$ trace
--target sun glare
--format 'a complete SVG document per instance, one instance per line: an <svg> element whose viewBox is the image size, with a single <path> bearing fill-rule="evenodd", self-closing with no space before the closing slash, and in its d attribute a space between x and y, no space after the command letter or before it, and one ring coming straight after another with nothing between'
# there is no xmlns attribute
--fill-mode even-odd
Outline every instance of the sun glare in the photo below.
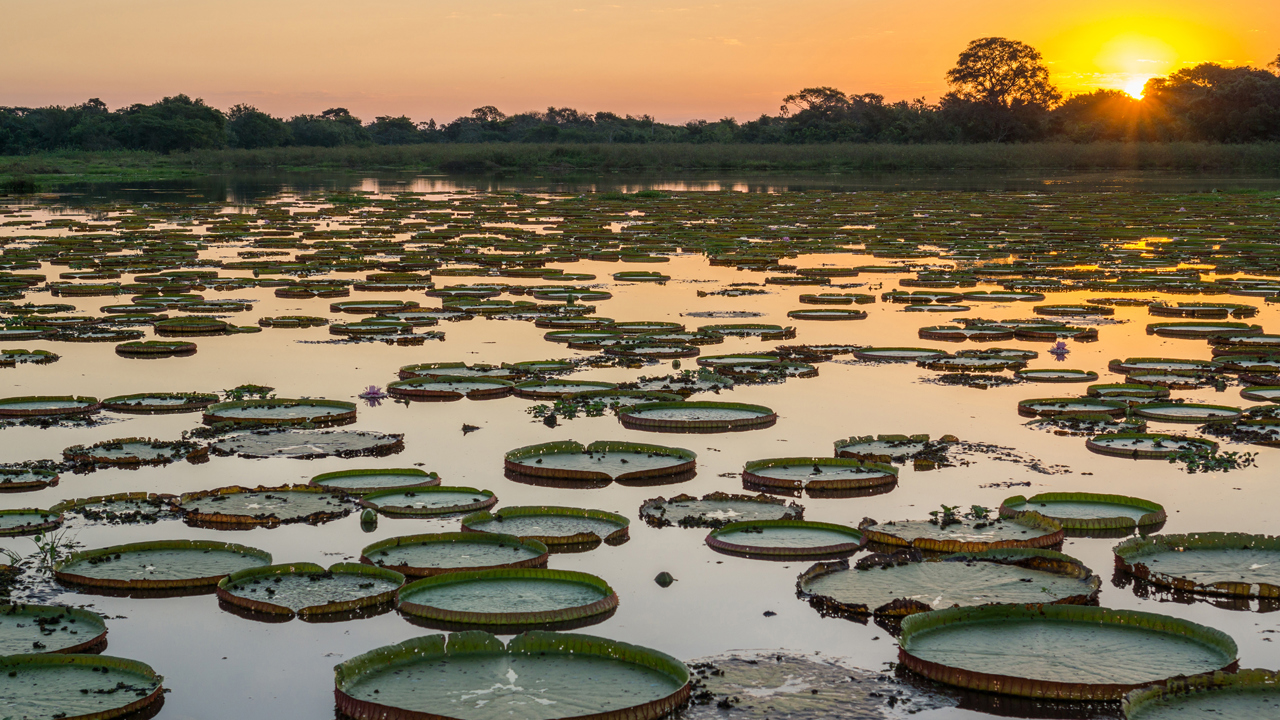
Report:
<svg viewBox="0 0 1280 720"><path fill-rule="evenodd" d="M1154 76L1144 75L1131 76L1122 87L1123 91L1135 99L1142 99L1145 85L1148 80Z"/></svg>

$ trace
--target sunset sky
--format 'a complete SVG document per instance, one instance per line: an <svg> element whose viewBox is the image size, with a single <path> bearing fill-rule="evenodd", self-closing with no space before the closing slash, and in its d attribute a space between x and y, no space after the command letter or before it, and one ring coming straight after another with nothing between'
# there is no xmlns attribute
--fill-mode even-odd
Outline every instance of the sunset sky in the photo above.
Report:
<svg viewBox="0 0 1280 720"><path fill-rule="evenodd" d="M215 3L180 0L0 0L0 105L74 104L98 96L113 108L184 92L223 109L241 101L282 117L342 105L366 120L385 114L448 121L481 105L495 105L507 113L553 106L653 115L664 122L776 114L782 96L808 86L829 85L850 92L879 92L891 100L921 97L934 102L946 89L943 75L969 40L991 35L1023 40L1042 51L1056 83L1068 94L1104 87L1138 88L1145 79L1201 62L1264 65L1280 53L1280 13L1275 0L1054 0L1046 3L1023 0L738 0L722 3L676 0L600 3L578 0L225 0Z"/></svg>

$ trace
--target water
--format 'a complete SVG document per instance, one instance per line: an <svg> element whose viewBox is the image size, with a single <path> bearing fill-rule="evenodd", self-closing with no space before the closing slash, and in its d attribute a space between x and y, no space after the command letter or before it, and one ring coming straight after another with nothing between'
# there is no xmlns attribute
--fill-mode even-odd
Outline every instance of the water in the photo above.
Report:
<svg viewBox="0 0 1280 720"><path fill-rule="evenodd" d="M553 429L523 412L539 402L512 397L483 402L361 405L353 430L404 434L405 451L387 457L309 460L214 457L207 463L64 474L55 488L0 496L1 508L48 507L64 499L131 491L179 494L236 484L276 486L343 469L419 467L439 473L443 484L492 489L503 505L558 505L607 510L632 518L628 543L551 557L549 567L598 574L619 593L618 613L584 632L648 646L686 660L745 648L820 651L872 670L896 659L896 646L881 627L822 617L794 595L795 578L809 563L760 561L717 554L704 544L706 529L652 528L635 520L642 501L661 495L743 492L739 475L745 462L772 457L832 456L834 443L851 436L928 433L1006 446L1071 471L1051 474L991 457L927 473L905 466L893 491L865 498L802 498L806 519L856 526L861 519L924 519L941 504L996 508L1005 497L1055 491L1131 494L1164 504L1170 514L1164 532L1228 531L1279 534L1280 522L1273 510L1280 450L1230 445L1259 453L1257 468L1193 476L1163 461L1138 462L1089 453L1082 439L1026 428L1015 407L1021 399L1082 393L1085 386L1024 384L985 390L923 383L936 375L909 363L857 363L847 355L819 365L819 377L697 395L694 399L763 404L780 415L773 427L726 434L674 435L627 430L611 415L564 420ZM1230 232L1213 214L1231 214L1235 194L1171 199L1164 194L1253 187L1251 221L1271 224L1280 182L1193 178L947 179L942 182L832 178L549 180L496 180L258 176L183 183L94 187L0 218L0 238L70 235L66 227L3 226L11 219L106 221L129 209L104 203L212 204L226 213L247 212L262 201L294 202L307 192L328 189L452 193L465 189L579 192L594 189L780 192L821 189L816 195L777 195L778 203L812 202L833 189L855 190L868 213L879 204L914 205L926 216L967 197L1026 212L988 220L1025 229L1027 214L1070 226L1073 221L1051 206L1080 199L1114 204L1112 190L1140 191L1126 203L1140 209L1153 201L1193 204L1203 225ZM333 665L371 649L427 633L393 613L349 622L259 624L222 611L213 595L156 599L109 597L58 590L48 601L80 605L110 616L109 654L145 661L164 676L169 693L160 720L212 720L236 716L307 720L333 717ZM412 348L383 344L305 344L333 339L325 327L195 338L200 350L190 357L143 360L117 357L111 343L13 342L63 355L56 364L0 368L0 397L79 394L101 397L146 392L219 391L249 382L274 386L278 395L353 401L370 383L385 387L402 365L430 362L503 363L593 355L548 342L532 323L480 318L439 324L447 339ZM703 354L758 353L786 343L832 343L959 350L983 346L920 341L917 328L937 323L888 302L862 306L867 320L834 323L793 321L785 317L813 287L766 286L767 295L696 295L777 274L710 265L701 254L678 254L659 266L589 260L557 265L572 273L592 273L613 298L597 303L597 314L625 321L674 321L693 328L706 322L687 313L754 313L750 321L798 327L797 339L777 342L745 336L702 348ZM458 530L458 519L380 518L376 531L365 532L356 514L327 523L229 531L191 527L175 519L142 526L91 524L68 517L69 537L89 548L146 540L185 538L235 542L268 551L277 563L355 561L364 545L397 535ZM617 484L586 489L524 485L502 477L502 455L516 447L566 439L631 441L685 447L699 454L696 479L656 488ZM132 416L103 412L110 424L90 427L0 428L0 463L59 457L65 447L130 436L172 440L199 425L199 414ZM1103 605L1165 613L1222 629L1239 643L1241 667L1280 667L1280 650L1270 640L1280 617L1142 597L1107 581L1100 597ZM1147 336L1145 307L1116 307L1117 325L1100 326L1100 342L1070 344L1069 368L1098 371L1101 383L1122 381L1106 364L1117 357L1211 359L1205 341ZM329 299L278 299L269 287L228 293L254 302L253 310L229 316L240 326L264 316L319 315L341 322L360 317L328 312ZM1068 539L1063 549L1109 580L1114 539ZM895 262L854 252L787 258L798 267L880 265ZM664 363L639 370L595 368L570 377L616 383L674 372ZM1232 389L1174 390L1174 397L1192 402L1250 406ZM26 302L69 302L88 315L124 297L58 297L31 291ZM997 320L1029 317L1032 303L984 303L969 314ZM1232 298L1261 308L1253 322L1273 332L1280 328L1280 307L1257 298ZM874 294L895 289L902 274L878 273L847 279ZM664 284L611 282L612 272L658 269L673 279ZM1115 292L1076 291L1050 294L1045 303L1076 304ZM1000 345L1041 351L1031 368L1054 367L1046 342L1013 341ZM214 246L203 256L235 261L246 246ZM977 712L947 709L922 712L921 718L978 718ZM3 538L0 546L28 555L35 547L27 538ZM438 277L437 285L484 283L480 278ZM1156 236L1171 232L1143 214L1140 223ZM354 291L345 300L386 300L386 294ZM45 264L37 271L55 280L68 266ZM664 570L678 580L665 590L652 581ZM419 291L393 297L439 306ZM503 277L501 283L539 286L544 280ZM785 206L767 224L786 224ZM377 219L347 218L354 229ZM1161 294L1170 303L1188 296Z"/></svg>

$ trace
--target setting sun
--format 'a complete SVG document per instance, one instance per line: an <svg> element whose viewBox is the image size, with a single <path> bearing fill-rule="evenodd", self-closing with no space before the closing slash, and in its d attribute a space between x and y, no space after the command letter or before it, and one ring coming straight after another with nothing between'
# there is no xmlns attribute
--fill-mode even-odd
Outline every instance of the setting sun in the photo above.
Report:
<svg viewBox="0 0 1280 720"><path fill-rule="evenodd" d="M1146 82L1154 76L1144 75L1132 76L1122 87L1123 91L1130 95L1135 99L1142 99L1144 89Z"/></svg>

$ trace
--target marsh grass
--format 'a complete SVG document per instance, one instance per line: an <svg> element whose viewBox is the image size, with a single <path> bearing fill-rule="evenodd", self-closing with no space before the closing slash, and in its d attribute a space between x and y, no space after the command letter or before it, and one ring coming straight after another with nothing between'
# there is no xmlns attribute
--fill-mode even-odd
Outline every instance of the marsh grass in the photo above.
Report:
<svg viewBox="0 0 1280 720"><path fill-rule="evenodd" d="M1226 145L1206 143L1047 142L1020 144L940 144L918 145L876 144L758 145L742 144L429 144L401 146L292 147L249 150L206 150L166 155L139 151L88 152L72 151L0 158L0 183L19 181L43 186L92 181L162 180L240 172L371 171L421 172L455 174L607 172L784 172L857 174L878 173L1034 172L1039 173L1070 173L1124 171L1280 175L1280 143Z"/></svg>

